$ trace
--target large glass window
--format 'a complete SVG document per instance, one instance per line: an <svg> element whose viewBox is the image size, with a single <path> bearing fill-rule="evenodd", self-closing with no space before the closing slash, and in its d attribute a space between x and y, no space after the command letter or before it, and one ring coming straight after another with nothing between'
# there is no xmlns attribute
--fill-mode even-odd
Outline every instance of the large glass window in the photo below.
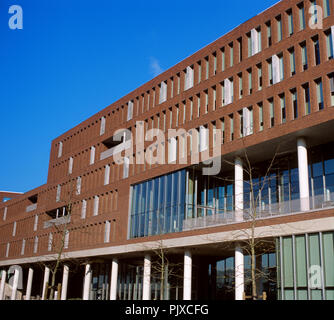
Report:
<svg viewBox="0 0 334 320"><path fill-rule="evenodd" d="M131 224L130 231L130 237L133 238L175 232L182 230L182 224L184 219L185 205L185 190L186 174L185 170L163 176L132 186Z"/></svg>

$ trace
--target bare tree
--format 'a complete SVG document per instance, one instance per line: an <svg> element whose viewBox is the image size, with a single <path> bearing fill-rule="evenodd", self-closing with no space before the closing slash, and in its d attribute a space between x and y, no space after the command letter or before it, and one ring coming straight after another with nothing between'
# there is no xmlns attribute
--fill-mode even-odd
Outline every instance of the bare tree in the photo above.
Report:
<svg viewBox="0 0 334 320"><path fill-rule="evenodd" d="M152 278L158 280L160 287L160 300L164 300L167 298L165 293L167 288L165 286L170 280L171 286L169 289L174 288L178 288L178 284L182 278L181 272L183 269L183 263L179 262L172 261L171 256L170 250L165 246L162 239L159 239L155 248L153 248L154 258L151 265L152 271Z"/></svg>
<svg viewBox="0 0 334 320"><path fill-rule="evenodd" d="M85 263L79 259L72 259L66 256L66 250L68 246L70 231L74 229L80 229L80 232L87 232L78 222L78 212L75 207L77 203L76 199L78 194L79 194L74 180L70 180L63 193L65 197L59 199L59 203L62 203L62 207L63 212L61 217L58 216L59 208L57 210L57 214L56 218L44 222L49 225L51 238L49 238L48 243L49 248L55 253L54 257L51 261L45 262L40 261L39 264L45 268L46 267L50 268L51 280L47 284L45 290L45 299L53 300L55 296L55 292L58 288L58 294L57 298L60 299L61 290L61 283L56 284L58 274L63 263L79 266L83 265Z"/></svg>

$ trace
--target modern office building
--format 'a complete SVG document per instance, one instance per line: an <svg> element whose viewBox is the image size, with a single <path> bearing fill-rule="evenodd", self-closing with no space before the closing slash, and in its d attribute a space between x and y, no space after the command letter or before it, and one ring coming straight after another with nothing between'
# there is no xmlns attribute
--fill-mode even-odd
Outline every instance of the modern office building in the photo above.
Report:
<svg viewBox="0 0 334 320"><path fill-rule="evenodd" d="M286 300L319 299L334 300L334 4L333 0L283 0L246 22L59 137L52 141L47 184L0 204L0 268L2 272L0 298L17 298L19 291L25 299L46 298L58 255L62 258L55 279L55 296L61 299L144 299L214 299L247 299L252 293L252 272L258 298Z"/></svg>

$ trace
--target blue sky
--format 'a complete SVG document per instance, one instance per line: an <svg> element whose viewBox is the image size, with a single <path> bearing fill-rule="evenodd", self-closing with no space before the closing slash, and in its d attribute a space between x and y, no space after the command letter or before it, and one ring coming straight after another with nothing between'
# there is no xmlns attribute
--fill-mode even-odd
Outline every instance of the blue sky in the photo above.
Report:
<svg viewBox="0 0 334 320"><path fill-rule="evenodd" d="M185 0L154 1L74 0L0 0L0 104L1 116L0 135L1 139L0 174L0 190L25 192L46 183L51 142L55 138L159 74L220 37L232 29L274 4L277 0L230 1L218 0L205 1ZM11 16L7 11L11 5L20 5L23 10L23 30L11 30L8 25L8 21Z"/></svg>

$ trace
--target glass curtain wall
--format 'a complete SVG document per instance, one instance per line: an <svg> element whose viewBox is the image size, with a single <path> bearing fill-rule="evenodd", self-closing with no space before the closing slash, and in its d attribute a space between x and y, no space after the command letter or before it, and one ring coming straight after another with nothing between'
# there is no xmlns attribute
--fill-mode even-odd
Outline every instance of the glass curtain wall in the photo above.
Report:
<svg viewBox="0 0 334 320"><path fill-rule="evenodd" d="M334 260L334 231L297 235L293 236L281 237L277 240L277 255L278 299L285 300L334 300L334 274L333 270Z"/></svg>
<svg viewBox="0 0 334 320"><path fill-rule="evenodd" d="M130 225L130 238L143 237L182 231L186 220L208 217L228 219L233 217L234 207L234 168L230 171L222 172L215 176L204 176L199 165L152 179L132 186L132 195ZM282 214L300 211L300 200L298 164L297 153L292 153L287 156L276 159L269 173L266 173L269 166L268 162L254 164L252 184L244 171L244 214L246 219L248 212L255 206L262 216L269 214ZM312 209L328 206L334 206L334 143L311 148L308 153L309 167L310 204Z"/></svg>
<svg viewBox="0 0 334 320"><path fill-rule="evenodd" d="M186 181L186 171L182 170L132 186L131 226L130 235L131 238L142 237L181 231L184 218L185 207Z"/></svg>

